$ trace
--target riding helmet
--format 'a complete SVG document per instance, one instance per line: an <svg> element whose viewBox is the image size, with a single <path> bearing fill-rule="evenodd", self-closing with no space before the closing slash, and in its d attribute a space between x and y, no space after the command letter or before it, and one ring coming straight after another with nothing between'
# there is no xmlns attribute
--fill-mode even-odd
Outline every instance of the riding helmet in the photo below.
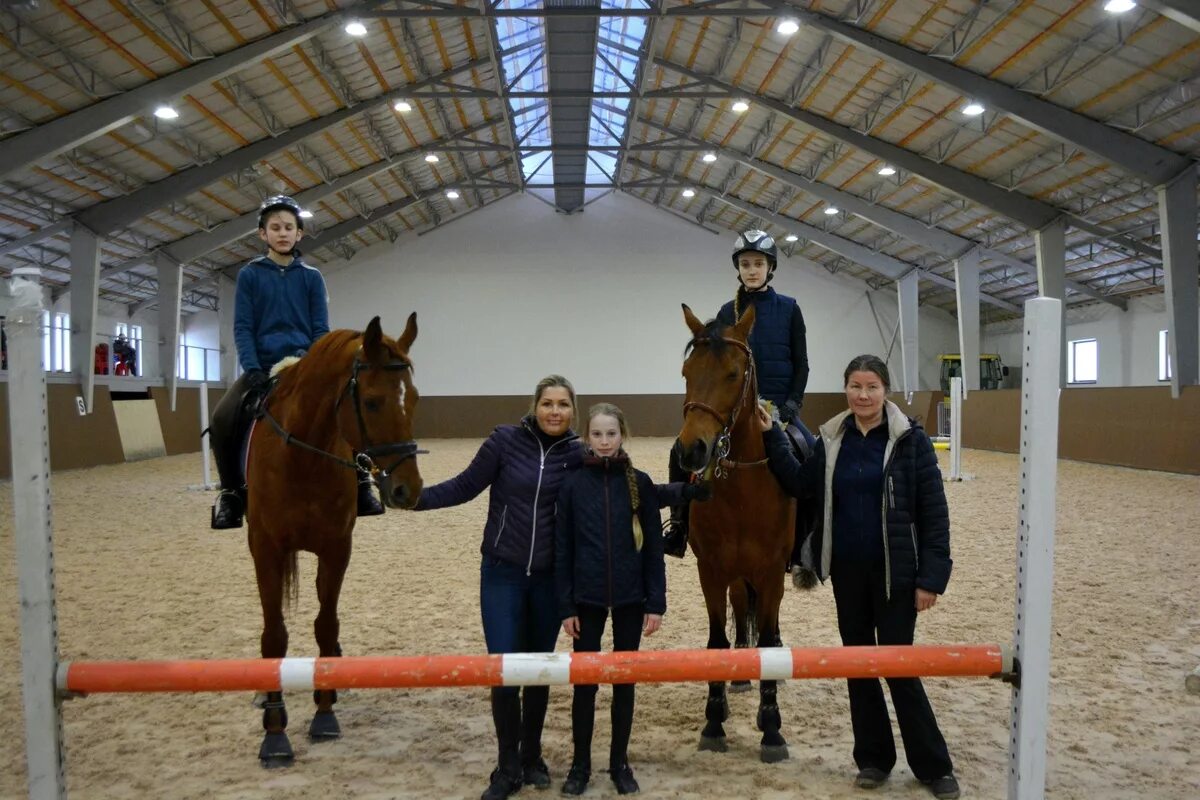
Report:
<svg viewBox="0 0 1200 800"><path fill-rule="evenodd" d="M764 231L756 229L752 229L739 234L736 240L732 256L733 267L738 268L738 257L744 252L758 252L767 257L772 272L776 266L778 249L774 239Z"/></svg>
<svg viewBox="0 0 1200 800"><path fill-rule="evenodd" d="M280 210L290 211L294 215L298 229L304 230L304 223L301 214L301 206L291 197L283 195L267 197L261 204L258 219L258 227L263 229L267 215L272 212Z"/></svg>

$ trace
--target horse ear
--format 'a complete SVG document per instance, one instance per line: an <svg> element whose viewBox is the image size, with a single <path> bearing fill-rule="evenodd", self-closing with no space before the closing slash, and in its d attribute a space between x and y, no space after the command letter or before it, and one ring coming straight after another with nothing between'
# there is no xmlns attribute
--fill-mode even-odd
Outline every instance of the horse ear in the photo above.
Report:
<svg viewBox="0 0 1200 800"><path fill-rule="evenodd" d="M366 361L374 362L380 360L383 354L382 340L383 336L380 318L377 316L372 319L363 333L362 346L363 354Z"/></svg>
<svg viewBox="0 0 1200 800"><path fill-rule="evenodd" d="M735 330L747 341L755 320L755 306L750 304L734 327Z"/></svg>
<svg viewBox="0 0 1200 800"><path fill-rule="evenodd" d="M397 341L402 350L407 354L418 335L417 316L416 312L412 312L408 317L405 329Z"/></svg>
<svg viewBox="0 0 1200 800"><path fill-rule="evenodd" d="M687 304L682 304L682 308L684 316L685 322L692 332L694 336L698 336L704 331L704 324L696 317Z"/></svg>

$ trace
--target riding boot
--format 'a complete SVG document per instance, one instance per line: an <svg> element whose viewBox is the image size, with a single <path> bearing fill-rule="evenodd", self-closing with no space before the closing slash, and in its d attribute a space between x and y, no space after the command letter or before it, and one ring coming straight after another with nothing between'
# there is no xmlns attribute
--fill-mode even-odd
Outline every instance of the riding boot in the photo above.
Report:
<svg viewBox="0 0 1200 800"><path fill-rule="evenodd" d="M360 469L357 473L358 480L357 487L357 517L381 515L386 512L375 491L374 481L369 472Z"/></svg>
<svg viewBox="0 0 1200 800"><path fill-rule="evenodd" d="M261 396L259 392L245 388L240 378L218 404L212 415L209 435L222 488L212 508L211 523L212 529L234 529L242 527L247 498L242 459L247 435L256 413Z"/></svg>
<svg viewBox="0 0 1200 800"><path fill-rule="evenodd" d="M211 521L211 528L216 530L241 528L243 524L243 518L245 507L245 491L241 489L223 490L219 493L212 510Z"/></svg>
<svg viewBox="0 0 1200 800"><path fill-rule="evenodd" d="M671 507L670 519L664 531L664 554L682 559L686 553L689 529L689 514L690 502L686 502L681 505ZM680 466L678 460L678 454L673 447L669 454L668 473L669 482L687 482L690 478L689 473Z"/></svg>
<svg viewBox="0 0 1200 800"><path fill-rule="evenodd" d="M491 708L497 736L498 750L497 772L505 776L518 788L523 784L523 777L520 750L522 727L522 713L519 689L515 687L494 687L491 691Z"/></svg>

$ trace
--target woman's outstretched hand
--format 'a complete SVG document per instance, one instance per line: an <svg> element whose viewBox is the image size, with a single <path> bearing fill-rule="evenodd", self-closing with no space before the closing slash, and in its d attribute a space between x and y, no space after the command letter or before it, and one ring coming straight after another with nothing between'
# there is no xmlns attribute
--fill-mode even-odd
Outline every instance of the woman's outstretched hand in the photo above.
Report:
<svg viewBox="0 0 1200 800"><path fill-rule="evenodd" d="M769 413L761 403L756 406L756 418L761 432L765 432L771 429L774 423Z"/></svg>

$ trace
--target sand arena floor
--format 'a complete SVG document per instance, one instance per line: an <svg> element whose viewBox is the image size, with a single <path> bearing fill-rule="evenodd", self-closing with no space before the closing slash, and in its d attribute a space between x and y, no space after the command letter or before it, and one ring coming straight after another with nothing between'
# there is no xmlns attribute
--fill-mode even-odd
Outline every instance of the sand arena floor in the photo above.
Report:
<svg viewBox="0 0 1200 800"><path fill-rule="evenodd" d="M1200 798L1200 697L1184 692L1184 675L1200 661L1200 478L1064 462L1060 463L1052 692L1047 796L1055 798ZM256 762L261 726L249 694L92 697L68 702L64 711L71 798L474 798L481 792L495 755L486 689L349 692L338 705L344 738L314 747L303 737L314 706L304 692L288 695L296 765L285 771L263 771ZM56 474L52 481L61 651L67 659L257 657L261 613L244 533L208 530L210 494L187 489L201 480L198 455ZM844 682L791 682L781 688L780 701L792 759L772 766L758 762L757 692L730 696L729 753L696 752L706 690L697 684L640 687L630 756L645 795L666 798L928 797L901 761L887 786L871 795L852 788L851 736ZM396 512L361 521L342 598L342 643L347 654L484 653L478 608L478 546L486 503L481 499L461 508L420 514ZM1017 457L969 450L963 465L977 480L949 486L955 567L948 594L919 621L918 642L1009 641L1013 615ZM1010 691L995 681L927 680L929 694L951 748L966 797L1004 798ZM25 795L16 584L12 543L11 490L0 493L0 667L8 677L2 687L0 797ZM669 609L662 632L646 642L648 648L703 647L707 626L693 558L668 561ZM796 645L839 644L829 586L805 595L788 588L783 613L784 642ZM551 794L525 789L520 796L555 796L570 760L569 688L554 688L544 742L555 783ZM290 622L292 655L314 655L315 561L301 557L302 598ZM432 453L421 460L426 481L438 481L465 467L478 441L425 441ZM644 438L631 447L635 461L663 480L667 440ZM593 759L600 768L607 762L609 691L601 688ZM586 796L615 797L607 776L599 772Z"/></svg>

